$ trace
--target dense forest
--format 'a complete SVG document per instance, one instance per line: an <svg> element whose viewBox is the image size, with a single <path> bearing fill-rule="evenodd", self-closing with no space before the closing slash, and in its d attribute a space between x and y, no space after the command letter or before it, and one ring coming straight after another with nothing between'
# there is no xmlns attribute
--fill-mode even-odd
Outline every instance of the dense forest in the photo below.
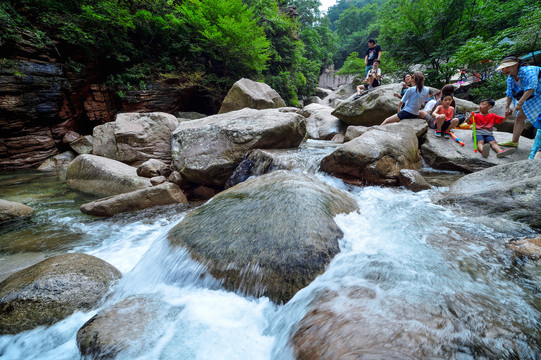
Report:
<svg viewBox="0 0 541 360"><path fill-rule="evenodd" d="M416 63L424 66L428 84L439 87L461 68L483 74L483 86L476 89L479 95L502 95L503 79L492 73L493 64L509 53L521 55L541 48L541 8L537 0L340 0L324 14L319 12L320 0L130 0L5 0L0 5L0 59L9 59L9 43L28 41L28 32L36 45L53 47L70 71L75 72L92 62L105 69L102 81L118 90L119 96L126 89L144 89L150 82L171 77L180 78L188 84L196 84L223 92L241 77L264 81L279 92L290 105L297 105L302 97L314 94L320 73L331 63L343 73L362 73L364 66L362 62L369 38L376 38L383 48L382 68L387 78L397 77Z"/></svg>

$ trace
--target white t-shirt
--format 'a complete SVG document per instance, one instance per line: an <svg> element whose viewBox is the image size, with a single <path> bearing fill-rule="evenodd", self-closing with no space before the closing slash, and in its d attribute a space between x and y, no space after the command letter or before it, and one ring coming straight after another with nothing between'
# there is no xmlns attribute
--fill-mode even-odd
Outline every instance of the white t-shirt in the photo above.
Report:
<svg viewBox="0 0 541 360"><path fill-rule="evenodd" d="M369 70L369 72L367 74L366 79L368 79L371 74L375 75L375 76L377 80L377 76L381 76L381 70L378 66L378 68L376 72L373 68Z"/></svg>
<svg viewBox="0 0 541 360"><path fill-rule="evenodd" d="M433 99L426 103L426 104L423 110L423 111L427 112L431 112L432 108L433 108L437 101L436 99Z"/></svg>

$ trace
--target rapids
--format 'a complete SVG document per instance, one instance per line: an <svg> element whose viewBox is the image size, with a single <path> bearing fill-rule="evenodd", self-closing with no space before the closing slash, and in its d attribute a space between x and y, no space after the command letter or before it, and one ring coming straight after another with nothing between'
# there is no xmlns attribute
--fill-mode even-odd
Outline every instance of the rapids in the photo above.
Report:
<svg viewBox="0 0 541 360"><path fill-rule="evenodd" d="M108 219L95 218L79 213L79 205L94 199L66 188L62 174L46 174L33 171L0 172L0 198L24 203L37 209L32 218L2 225L0 229L0 281L13 272L53 255L69 252L81 252L96 256L112 264L124 274L100 308L104 308L134 294L154 294L167 304L159 327L148 333L149 345L137 350L121 353L117 359L285 360L293 358L293 347L290 341L309 309L321 305L335 307L338 315L362 309L363 335L367 337L367 358L385 358L372 351L383 346L409 348L407 358L429 358L425 354L436 353L447 359L471 359L508 358L535 359L541 357L541 264L515 259L505 245L512 237L533 236L535 232L522 224L506 220L480 216L474 219L463 216L458 208L452 209L434 204L446 187L415 193L399 188L359 187L347 185L335 178L316 172L313 165L301 169L324 182L349 192L359 202L360 212L337 216L336 220L345 235L340 242L341 252L334 258L325 272L286 304L274 304L266 298L247 298L226 290L184 251L171 251L166 238L168 231L190 211L190 207L175 205L115 216ZM75 340L78 329L101 309L86 313L78 312L52 326L0 337L0 359L81 359ZM360 287L376 295L361 299L354 305L344 291ZM336 296L326 305L319 294L332 291ZM441 319L436 326L429 314ZM419 339L431 339L424 344Z"/></svg>

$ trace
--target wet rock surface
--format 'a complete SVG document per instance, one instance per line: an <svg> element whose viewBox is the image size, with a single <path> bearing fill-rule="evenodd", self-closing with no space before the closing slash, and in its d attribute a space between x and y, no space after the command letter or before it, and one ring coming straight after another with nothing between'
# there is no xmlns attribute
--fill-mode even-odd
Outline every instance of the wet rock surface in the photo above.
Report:
<svg viewBox="0 0 541 360"><path fill-rule="evenodd" d="M95 307L102 299L113 282L121 277L120 272L111 265L102 260L92 256L84 254L73 253L53 257L33 265L10 276L0 284L0 334L13 334L42 325L50 325L65 318L77 310L89 310Z"/></svg>

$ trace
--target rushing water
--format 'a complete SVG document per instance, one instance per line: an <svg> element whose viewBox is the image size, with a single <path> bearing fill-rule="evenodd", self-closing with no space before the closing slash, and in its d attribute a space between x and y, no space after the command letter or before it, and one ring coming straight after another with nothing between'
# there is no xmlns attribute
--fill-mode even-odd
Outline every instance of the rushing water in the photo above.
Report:
<svg viewBox="0 0 541 360"><path fill-rule="evenodd" d="M290 336L323 289L340 293L344 288L359 287L372 290L377 296L361 300L370 328L364 333L384 334L398 327L402 333L429 335L442 345L441 358L471 359L478 358L514 358L535 359L540 357L541 269L537 263L516 261L505 245L509 238L534 235L534 231L519 223L486 217L466 218L457 210L436 205L434 201L446 188L414 193L401 189L347 186L337 179L321 174L312 174L323 181L349 192L359 202L360 212L337 216L336 220L345 235L340 242L341 251L333 260L326 271L285 305L277 305L264 298L248 298L226 291L183 251L172 252L167 243L166 234L190 209L180 204L102 219L81 214L78 206L93 199L66 188L62 175L25 171L0 174L0 198L26 203L36 209L34 216L27 220L2 225L0 232L0 277L5 278L9 273L56 254L71 252L82 252L96 256L112 264L123 273L123 277L101 308L106 307L133 294L154 294L167 304L158 328L147 335L149 342L117 357L123 359L291 359ZM54 325L0 338L0 359L80 359L75 339L78 329L100 309L88 313L78 312ZM436 308L443 320L441 326L435 329L423 323ZM430 344L420 344L417 349L412 349L409 358L420 358ZM338 295L335 306L346 306ZM392 348L394 339L384 338Z"/></svg>

